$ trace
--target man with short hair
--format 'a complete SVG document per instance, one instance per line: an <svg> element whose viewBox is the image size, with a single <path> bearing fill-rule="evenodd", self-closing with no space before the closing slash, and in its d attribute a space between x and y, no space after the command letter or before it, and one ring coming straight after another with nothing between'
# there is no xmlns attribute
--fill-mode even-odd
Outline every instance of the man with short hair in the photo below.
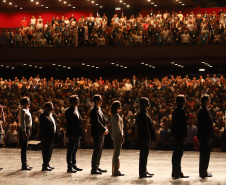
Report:
<svg viewBox="0 0 226 185"><path fill-rule="evenodd" d="M101 106L103 101L101 95L97 94L96 93L93 97L94 106L90 112L91 131L91 134L93 138L94 144L94 149L92 157L92 167L91 174L102 174L102 172L107 172L107 170L103 170L99 168L102 151L104 144L104 136L108 134L108 130L105 126L107 122L104 117L104 115L101 109Z"/></svg>
<svg viewBox="0 0 226 185"><path fill-rule="evenodd" d="M29 110L30 104L30 99L27 97L23 97L20 103L21 103L21 108L19 112L19 126L20 124L19 132L19 136L21 147L21 154L22 170L31 170L32 168L27 164L27 160L26 151L27 151L29 138L31 134L32 122L32 118Z"/></svg>
<svg viewBox="0 0 226 185"><path fill-rule="evenodd" d="M49 165L50 159L51 161L52 152L54 144L54 141L57 137L57 128L56 123L52 115L54 108L53 104L51 102L47 102L45 105L45 109L43 113L41 114L40 115L40 120L39 118L40 123L39 127L40 133L40 138L43 146L42 151L43 160L42 171L51 171L55 168Z"/></svg>
<svg viewBox="0 0 226 185"><path fill-rule="evenodd" d="M172 116L172 129L171 134L174 139L174 147L172 159L172 177L175 178L186 178L189 176L184 176L181 170L181 159L183 155L184 145L187 135L187 123L186 116L185 112L183 108L185 104L186 101L184 95L181 95L181 94L177 96L176 100L177 106L175 110L173 111Z"/></svg>
<svg viewBox="0 0 226 185"><path fill-rule="evenodd" d="M199 171L199 176L203 179L206 177L212 177L212 174L208 173L207 171L209 163L211 147L212 139L214 135L213 122L209 111L208 108L210 104L210 99L209 95L205 94L204 94L201 99L201 104L202 104L198 112L197 117L197 137L200 143L200 152Z"/></svg>
<svg viewBox="0 0 226 185"><path fill-rule="evenodd" d="M67 108L65 112L66 124L66 135L68 139L67 158L68 169L67 172L70 173L74 173L78 171L82 171L82 169L78 168L76 164L76 153L78 149L80 138L82 135L82 131L81 118L80 114L78 110L78 106L80 101L78 95L72 95L70 98L70 107Z"/></svg>
<svg viewBox="0 0 226 185"><path fill-rule="evenodd" d="M137 127L138 134L138 138L140 149L139 168L139 176L140 178L151 177L154 175L147 172L147 160L149 152L150 144L151 141L155 141L156 139L155 131L153 122L152 121L148 114L147 109L149 108L150 104L149 99L145 97L141 97L140 100L140 109L137 115L136 123Z"/></svg>

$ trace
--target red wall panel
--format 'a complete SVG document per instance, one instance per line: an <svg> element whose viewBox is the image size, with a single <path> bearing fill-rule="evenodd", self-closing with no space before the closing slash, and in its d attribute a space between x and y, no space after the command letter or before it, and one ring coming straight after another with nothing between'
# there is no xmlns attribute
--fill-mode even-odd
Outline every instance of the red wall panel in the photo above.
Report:
<svg viewBox="0 0 226 185"><path fill-rule="evenodd" d="M42 17L44 24L48 21L51 21L53 16L58 16L61 20L61 16L69 17L68 18L68 20L71 16L71 14L74 14L74 16L77 20L82 16L80 15L84 15L84 17L87 17L91 14L89 13L93 13L92 10L76 11L69 11L65 12L59 11L49 11L39 12L25 11L27 12L20 10L22 11L12 13L4 12L0 12L0 28L10 28L20 27L21 25L21 19L22 21L23 17L26 17L29 25L30 21L31 18L33 14L37 20L39 15L40 16ZM94 16L96 16L95 14Z"/></svg>

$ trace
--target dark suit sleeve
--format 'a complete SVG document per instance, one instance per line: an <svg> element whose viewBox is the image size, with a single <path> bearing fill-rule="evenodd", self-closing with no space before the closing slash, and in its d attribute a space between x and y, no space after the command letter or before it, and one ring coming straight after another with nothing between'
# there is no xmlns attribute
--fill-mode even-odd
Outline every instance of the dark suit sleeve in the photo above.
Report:
<svg viewBox="0 0 226 185"><path fill-rule="evenodd" d="M41 114L39 120L40 121L39 128L39 136L41 140L45 139L46 133L45 122L45 118L43 114Z"/></svg>
<svg viewBox="0 0 226 185"><path fill-rule="evenodd" d="M91 122L91 124L95 124L93 126L96 128L94 129L100 131L98 132L105 134L103 133L107 130L106 129L102 123L99 119L98 113L96 111L92 111L90 116Z"/></svg>

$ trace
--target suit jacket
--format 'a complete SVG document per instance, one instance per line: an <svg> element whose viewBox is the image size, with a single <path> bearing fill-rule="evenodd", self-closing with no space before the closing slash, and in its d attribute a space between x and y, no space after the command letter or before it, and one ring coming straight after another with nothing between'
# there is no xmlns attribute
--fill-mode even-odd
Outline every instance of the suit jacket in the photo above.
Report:
<svg viewBox="0 0 226 185"><path fill-rule="evenodd" d="M138 134L138 139L140 142L141 143L147 143L147 141L153 140L152 141L156 140L155 129L154 130L154 125L150 117L145 109L141 108L140 109L137 115L136 122Z"/></svg>
<svg viewBox="0 0 226 185"><path fill-rule="evenodd" d="M82 135L82 128L81 121L81 117L78 111L78 115L77 116L76 110L75 108L70 106L70 107L67 108L65 112L66 124L66 135L67 137L71 137L72 136L77 137Z"/></svg>
<svg viewBox="0 0 226 185"><path fill-rule="evenodd" d="M39 129L40 133L39 134L41 140L53 140L57 139L57 125L56 128L56 133L54 133L54 124L48 112L46 111L45 111L40 115L39 122L40 120Z"/></svg>
<svg viewBox="0 0 226 185"><path fill-rule="evenodd" d="M187 137L187 121L185 112L183 108L177 108L173 111L172 116L172 123L171 136L178 139L182 139L186 137Z"/></svg>
<svg viewBox="0 0 226 185"><path fill-rule="evenodd" d="M134 84L134 80L132 78L131 83L133 87L139 85L139 81L136 79Z"/></svg>
<svg viewBox="0 0 226 185"><path fill-rule="evenodd" d="M213 123L209 110L204 106L202 106L199 110L197 116L197 138L198 138L200 142L206 142L214 136Z"/></svg>
<svg viewBox="0 0 226 185"><path fill-rule="evenodd" d="M103 113L101 114L99 110L95 105L90 112L90 116L91 128L91 135L94 137L102 137L104 134L106 130L105 126L107 122L104 117Z"/></svg>

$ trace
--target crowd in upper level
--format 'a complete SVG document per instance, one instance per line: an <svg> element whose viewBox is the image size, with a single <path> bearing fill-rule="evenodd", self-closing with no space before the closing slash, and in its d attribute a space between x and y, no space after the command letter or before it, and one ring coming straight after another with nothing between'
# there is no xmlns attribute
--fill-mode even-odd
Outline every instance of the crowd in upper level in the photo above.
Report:
<svg viewBox="0 0 226 185"><path fill-rule="evenodd" d="M67 47L90 46L133 46L168 45L204 45L213 44L217 45L222 44L226 44L226 12L221 9L217 15L215 11L202 13L200 11L196 14L192 13L184 15L181 11L177 12L154 12L151 9L149 14L144 16L140 14L136 16L127 17L123 15L120 18L116 13L112 19L108 19L104 13L102 17L99 15L95 18L91 13L89 17L82 16L77 20L72 13L70 18L62 16L61 18L57 17L53 17L52 20L45 20L45 25L41 15L36 20L35 16L28 20L25 16L21 22L21 27L13 31L12 29L2 29L0 36L0 47Z"/></svg>

